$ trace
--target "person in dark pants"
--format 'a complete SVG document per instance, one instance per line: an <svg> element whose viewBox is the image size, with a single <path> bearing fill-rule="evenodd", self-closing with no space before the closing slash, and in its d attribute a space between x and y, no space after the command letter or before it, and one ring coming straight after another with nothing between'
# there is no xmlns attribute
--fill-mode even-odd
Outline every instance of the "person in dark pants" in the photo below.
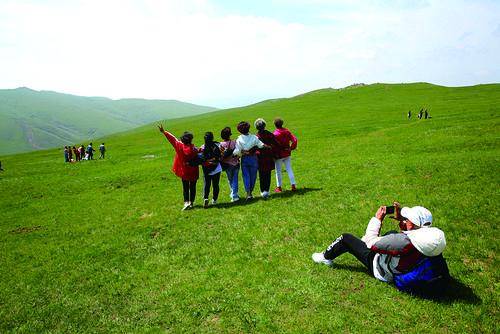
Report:
<svg viewBox="0 0 500 334"><path fill-rule="evenodd" d="M202 168L204 175L204 207L207 208L209 204L210 187L213 186L213 192L212 205L216 204L218 199L220 177L222 170L220 162L221 156L221 152L219 147L219 143L214 141L214 136L212 132L206 132L204 138L205 143L200 147L200 151L202 154Z"/></svg>
<svg viewBox="0 0 500 334"><path fill-rule="evenodd" d="M0 160L0 171L4 171L3 167L2 169L2 164Z"/></svg>
<svg viewBox="0 0 500 334"><path fill-rule="evenodd" d="M105 153L106 149L104 143L102 143L99 147L100 155L99 159L104 159L105 157Z"/></svg>
<svg viewBox="0 0 500 334"><path fill-rule="evenodd" d="M196 184L199 177L199 169L198 165L195 166L190 164L189 162L197 158L198 151L196 147L192 144L193 136L190 132L184 132L182 136L178 139L172 134L164 129L162 124L158 124L159 131L163 134L174 148L176 153L174 159L172 170L182 181L183 190L184 204L182 211L193 208L196 194Z"/></svg>
<svg viewBox="0 0 500 334"><path fill-rule="evenodd" d="M92 147L92 143L90 143L87 147L88 160L93 160L93 152L96 150Z"/></svg>
<svg viewBox="0 0 500 334"><path fill-rule="evenodd" d="M409 110L407 116L407 117L410 121L411 118L411 114L412 116L411 111L412 110Z"/></svg>
<svg viewBox="0 0 500 334"><path fill-rule="evenodd" d="M65 162L69 162L69 150L68 146L65 146L64 149L64 158Z"/></svg>
<svg viewBox="0 0 500 334"><path fill-rule="evenodd" d="M424 119L428 119L429 114L428 113L427 109L425 109L424 114Z"/></svg>
<svg viewBox="0 0 500 334"><path fill-rule="evenodd" d="M386 214L387 206L381 206L369 223L364 236L360 239L348 233L341 234L324 252L312 254L313 262L321 263L331 266L336 258L345 253L349 253L355 256L368 270L376 278L385 282L393 282L399 275L407 273L412 270L427 258L441 256L446 244L444 233L437 228L431 226L433 218L429 210L421 206L401 208L399 203L394 202L395 214L395 219L399 220L400 232L394 231L380 237L381 226Z"/></svg>
<svg viewBox="0 0 500 334"><path fill-rule="evenodd" d="M258 168L261 196L264 198L268 198L270 194L271 174L275 167L275 159L278 153L279 145L276 140L274 134L265 129L266 123L264 119L258 118L254 124L258 132L256 135L259 140L267 146L255 151L258 159Z"/></svg>

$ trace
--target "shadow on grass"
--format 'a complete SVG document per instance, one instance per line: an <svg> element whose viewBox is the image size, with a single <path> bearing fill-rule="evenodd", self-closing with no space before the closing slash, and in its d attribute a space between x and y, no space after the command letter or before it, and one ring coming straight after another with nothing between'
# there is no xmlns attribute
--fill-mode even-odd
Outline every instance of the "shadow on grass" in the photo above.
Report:
<svg viewBox="0 0 500 334"><path fill-rule="evenodd" d="M280 193L273 193L269 197L265 199L261 197L255 197L250 200L246 200L243 198L236 202L229 202L219 203L215 205L210 205L205 209L217 209L234 207L239 206L245 206L254 204L260 201L270 201L278 200L282 198L286 198L294 196L301 196L309 192L317 191L321 191L323 188L311 188L306 187L302 188L299 188L295 191L287 190ZM198 206L198 205L193 209L204 209L202 205Z"/></svg>
<svg viewBox="0 0 500 334"><path fill-rule="evenodd" d="M481 304L482 300L477 296L471 288L453 277L450 277L448 284L438 292L428 293L430 292L415 294L414 296L419 298L433 301L438 303L449 304L457 302L476 305ZM356 272L361 272L371 276L367 269L361 266L356 266L344 264L334 264L333 269L346 270Z"/></svg>

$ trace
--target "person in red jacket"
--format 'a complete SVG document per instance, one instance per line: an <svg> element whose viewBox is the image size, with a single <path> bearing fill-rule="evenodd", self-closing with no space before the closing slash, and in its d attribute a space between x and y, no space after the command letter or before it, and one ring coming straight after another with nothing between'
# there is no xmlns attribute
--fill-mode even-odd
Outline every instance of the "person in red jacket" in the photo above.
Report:
<svg viewBox="0 0 500 334"><path fill-rule="evenodd" d="M290 180L291 186L291 190L294 191L296 190L296 184L293 171L291 165L291 151L297 148L297 139L288 129L283 127L283 120L280 118L276 118L274 122L276 129L273 133L277 142L279 147L277 160L275 160L276 176L277 188L276 186L275 192L282 192L282 166L284 165Z"/></svg>
<svg viewBox="0 0 500 334"><path fill-rule="evenodd" d="M183 187L184 205L182 211L193 208L196 192L196 184L199 177L199 170L198 166L191 166L190 161L197 160L198 149L192 144L193 136L190 132L184 132L182 136L178 139L172 134L164 129L161 123L158 127L159 131L164 134L167 139L174 148L176 153L172 169L175 175L181 178Z"/></svg>

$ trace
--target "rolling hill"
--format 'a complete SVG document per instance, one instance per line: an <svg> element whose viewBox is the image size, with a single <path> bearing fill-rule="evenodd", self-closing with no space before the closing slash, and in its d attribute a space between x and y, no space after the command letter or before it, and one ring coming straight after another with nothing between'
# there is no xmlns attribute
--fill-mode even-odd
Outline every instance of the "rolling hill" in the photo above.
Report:
<svg viewBox="0 0 500 334"><path fill-rule="evenodd" d="M186 129L195 133L194 142L200 146L205 130L217 134L228 124L235 132L237 122L262 117L271 125L273 117L281 116L300 141L291 158L299 190L293 194L284 175L286 191L264 200L258 198L248 203L230 203L226 178L222 177L219 204L202 209L200 179L195 209L182 212L182 183L170 172L174 150L153 124L103 138L108 146L107 159L64 164L60 148L2 157L0 179L0 332L80 332L294 333L345 333L385 332L424 333L461 332L494 333L499 330L499 262L498 223L500 195L500 84L450 88L421 83L415 84L378 84L339 90L322 89L292 98L266 101L254 105L163 122L166 128L178 136ZM312 263L311 254L322 250L344 231L360 236L379 206L389 204L396 199L406 206L423 205L432 211L435 225L446 233L447 246L444 252L453 280L442 298L424 299L401 293L390 285L376 280L348 253L336 259L332 268ZM406 119L408 109L414 111L428 107L432 120ZM398 227L387 219L382 233Z"/></svg>
<svg viewBox="0 0 500 334"><path fill-rule="evenodd" d="M47 91L37 91L26 88L18 88L7 90L0 90L0 155L43 149L71 144L77 144L81 141L104 136L109 134L127 130L161 119L177 118L204 113L216 110L216 108L201 106L173 100L161 100L127 99L114 100L100 97L83 97Z"/></svg>

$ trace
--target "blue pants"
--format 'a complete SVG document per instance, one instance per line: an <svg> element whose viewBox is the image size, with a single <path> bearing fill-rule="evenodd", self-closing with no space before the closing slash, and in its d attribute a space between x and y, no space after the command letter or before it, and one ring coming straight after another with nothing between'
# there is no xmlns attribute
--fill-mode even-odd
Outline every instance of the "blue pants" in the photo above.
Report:
<svg viewBox="0 0 500 334"><path fill-rule="evenodd" d="M256 181L258 169L258 161L256 156L243 156L241 160L241 166L244 186L247 193L251 193L253 191Z"/></svg>
<svg viewBox="0 0 500 334"><path fill-rule="evenodd" d="M238 191L238 183L239 165L235 165L237 166L229 166L226 170L226 172L229 184L231 190L230 197L234 200L239 198Z"/></svg>

